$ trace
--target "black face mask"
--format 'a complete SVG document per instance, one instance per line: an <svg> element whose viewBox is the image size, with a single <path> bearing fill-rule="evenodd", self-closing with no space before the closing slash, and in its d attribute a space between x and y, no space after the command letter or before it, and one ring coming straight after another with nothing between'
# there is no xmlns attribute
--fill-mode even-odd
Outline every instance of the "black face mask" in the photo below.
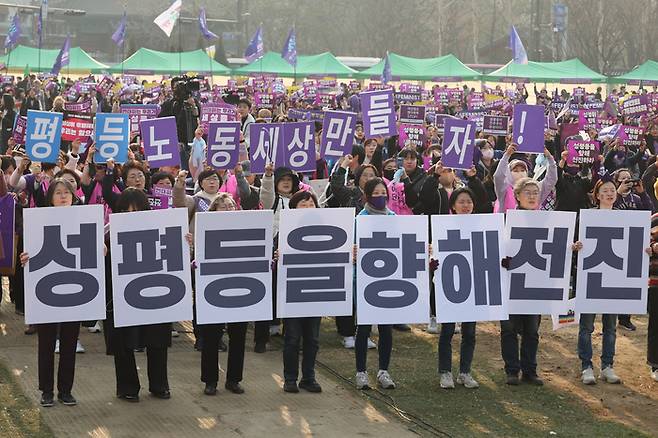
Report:
<svg viewBox="0 0 658 438"><path fill-rule="evenodd" d="M564 168L565 173L571 176L575 176L579 173L580 169L579 167L567 166L565 166L565 170Z"/></svg>
<svg viewBox="0 0 658 438"><path fill-rule="evenodd" d="M387 180L391 181L394 177L394 175L396 171L395 169L389 169L391 170L385 169L383 171L383 175Z"/></svg>

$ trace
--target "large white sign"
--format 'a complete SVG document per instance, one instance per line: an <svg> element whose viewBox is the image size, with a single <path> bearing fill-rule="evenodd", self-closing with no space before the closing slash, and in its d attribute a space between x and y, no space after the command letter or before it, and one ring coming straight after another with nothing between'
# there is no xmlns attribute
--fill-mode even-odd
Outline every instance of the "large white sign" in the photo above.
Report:
<svg viewBox="0 0 658 438"><path fill-rule="evenodd" d="M206 324L269 320L273 318L271 259L273 242L273 210L253 210L247 211L197 213L195 225L195 259L197 268L195 272L196 314L198 324Z"/></svg>
<svg viewBox="0 0 658 438"><path fill-rule="evenodd" d="M353 301L353 268L352 261L354 218L354 208L338 208L334 209L285 209L281 211L279 238L279 256L277 278L277 317L284 318L322 316L346 316L352 314Z"/></svg>
<svg viewBox="0 0 658 438"><path fill-rule="evenodd" d="M103 208L100 204L87 206L32 208L24 210L24 248L30 257L25 269L25 319L27 324L35 324L105 319L105 280L103 236Z"/></svg>
<svg viewBox="0 0 658 438"><path fill-rule="evenodd" d="M363 215L357 217L357 282L356 295L358 324L384 324L425 323L429 322L429 316L428 229L426 216L403 216Z"/></svg>
<svg viewBox="0 0 658 438"><path fill-rule="evenodd" d="M431 217L433 257L439 262L434 276L437 322L463 322L508 320L507 274L501 264L502 257L505 252L503 238L504 214L469 214L467 215L437 215Z"/></svg>
<svg viewBox="0 0 658 438"><path fill-rule="evenodd" d="M509 210L507 214L506 226L507 252L509 267L508 287L509 291L509 314L560 314L566 312L570 281L573 240L576 212Z"/></svg>
<svg viewBox="0 0 658 438"><path fill-rule="evenodd" d="M192 320L192 297L189 244L184 240L188 230L187 210L183 208L110 214L110 227L112 270L114 315L115 327L121 327L162 323L188 320Z"/></svg>
<svg viewBox="0 0 658 438"><path fill-rule="evenodd" d="M615 210L598 210L592 209L580 211L579 239L584 246L578 255L578 264L576 298L576 311L580 313L625 314L644 314L647 310L648 274L649 257L644 251L649 245L651 211Z"/></svg>

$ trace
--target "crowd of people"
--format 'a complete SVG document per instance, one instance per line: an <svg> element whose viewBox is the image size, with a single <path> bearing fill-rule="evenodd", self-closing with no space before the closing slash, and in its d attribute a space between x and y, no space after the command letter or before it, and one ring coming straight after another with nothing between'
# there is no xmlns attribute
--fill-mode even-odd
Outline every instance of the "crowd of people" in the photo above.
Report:
<svg viewBox="0 0 658 438"><path fill-rule="evenodd" d="M429 215L504 212L512 209L574 211L584 209L657 210L656 192L658 123L653 114L633 119L614 114L616 124L645 126L637 146L626 145L622 139L602 129L580 130L573 138L599 140L602 148L590 164L568 164L563 125L578 122L578 113L566 112L545 132L544 154L520 154L510 136L477 134L474 163L469 170L455 170L442 165L442 129L429 120L425 124L427 135L422 144L399 144L398 137L366 137L361 122L357 123L350 153L335 161L318 158L315 173L301 174L269 163L262 175L252 173L249 158L249 126L253 123L287 122L289 110L358 109L358 86L334 84L335 101L329 107L308 101L294 85L263 108L253 104L253 83L214 88L203 80L199 92L182 90L177 81L163 80L157 92L149 94L147 84L133 79L109 92L71 92L76 81L30 75L3 85L0 143L1 161L0 195L15 198L18 265L9 279L9 293L17 313L24 314L24 267L30 256L23 251L22 211L27 208L104 204L105 214L150 210L147 195L155 188L172 189L173 207L187 208L193 234L195 213L261 209L273 209L275 242L283 209L353 207L358 215ZM58 163L32 163L13 136L17 115L24 115L29 109L64 112L67 102L91 100L91 112L118 112L124 103L160 103L160 116L176 116L182 167L150 168L135 132L126 163L94 163L95 144L83 145L83 138L63 143ZM140 385L134 352L146 351L149 391L154 397L168 399L171 395L167 377L167 351L176 332L170 323L115 328L111 302L112 282L109 252L106 256L107 319L101 322L108 352L115 360L117 397L129 402L139 402ZM314 372L321 318L311 317L255 322L253 351L265 353L271 336L283 333L284 392L322 392ZM57 398L67 406L78 403L72 394L76 354L85 351L79 341L80 324L92 331L101 331L100 321L27 325L25 335L38 334L39 387L42 407L54 405L54 354L58 351ZM225 389L241 394L248 322L194 326L195 348L201 352L201 378L206 396L216 394L219 380L218 351L228 351ZM471 371L476 341L476 322L437 324L433 285L427 332L438 334L438 368L440 388L450 389L459 384L471 389L479 386ZM502 355L508 384L544 385L537 368L541 315L514 315L500 323ZM355 350L356 388L371 388L367 363L368 350L377 348L378 359L376 384L385 389L396 388L390 370L394 330L409 331L409 325L378 325L378 343L372 342L370 325L357 325L353 316L335 317L336 329L346 348ZM199 119L202 103L215 100L235 104L241 127L241 162L232 170L216 170L206 163L206 136ZM651 217L649 317L647 360L652 380L658 379L658 216ZM603 333L600 380L610 383L622 382L613 368L617 325L626 330L636 330L630 315L602 315ZM592 344L595 315L581 315L577 345L584 384L595 384ZM513 103L525 102L529 95L524 86L508 92L499 86L486 91ZM574 101L567 91L552 93L535 89L535 100L550 112L552 100ZM465 86L460 97L445 104L442 112L459 116L473 90ZM452 339L461 331L459 371L455 380L452 371ZM312 180L329 179L325 189L317 194L310 184ZM320 150L322 122L315 123L316 148ZM623 100L630 94L623 87L609 94ZM601 102L601 89L581 99ZM575 241L571 249L578 251L583 245Z"/></svg>

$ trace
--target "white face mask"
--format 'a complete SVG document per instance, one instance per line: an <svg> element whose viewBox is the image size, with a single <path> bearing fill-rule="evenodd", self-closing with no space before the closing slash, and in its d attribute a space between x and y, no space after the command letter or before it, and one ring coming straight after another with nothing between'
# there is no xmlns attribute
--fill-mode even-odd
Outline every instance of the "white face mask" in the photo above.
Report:
<svg viewBox="0 0 658 438"><path fill-rule="evenodd" d="M494 153L493 149L484 149L483 151L482 149L482 154L483 158L488 159L492 159L494 155Z"/></svg>
<svg viewBox="0 0 658 438"><path fill-rule="evenodd" d="M523 170L521 171L512 171L511 173L513 181L515 182L522 178L527 177L527 171Z"/></svg>

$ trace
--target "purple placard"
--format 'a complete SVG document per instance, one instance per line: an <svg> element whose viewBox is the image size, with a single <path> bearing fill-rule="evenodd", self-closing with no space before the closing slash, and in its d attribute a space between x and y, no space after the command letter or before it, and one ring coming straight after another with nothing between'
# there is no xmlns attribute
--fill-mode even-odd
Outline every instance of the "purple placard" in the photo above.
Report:
<svg viewBox="0 0 658 438"><path fill-rule="evenodd" d="M436 114L435 117L435 125L441 134L442 132L443 134L446 121L446 120L451 119L457 119L457 118L451 115L447 114Z"/></svg>
<svg viewBox="0 0 658 438"><path fill-rule="evenodd" d="M284 162L286 167L298 172L311 172L316 170L315 140L314 133L314 122L293 122L283 124L283 153L285 157Z"/></svg>
<svg viewBox="0 0 658 438"><path fill-rule="evenodd" d="M644 128L636 126L622 125L619 130L618 137L622 144L627 147L639 147L641 143L641 138L644 133Z"/></svg>
<svg viewBox="0 0 658 438"><path fill-rule="evenodd" d="M423 89L421 85L417 84L405 83L401 83L399 89L400 93L416 93L420 94L422 89Z"/></svg>
<svg viewBox="0 0 658 438"><path fill-rule="evenodd" d="M421 93L405 92L395 92L394 95L395 101L399 103L414 103L419 102L423 99Z"/></svg>
<svg viewBox="0 0 658 438"><path fill-rule="evenodd" d="M393 92L391 89L383 90L363 92L359 94L361 104L365 137L391 136L397 133L396 121L396 114L394 104Z"/></svg>
<svg viewBox="0 0 658 438"><path fill-rule="evenodd" d="M637 96L632 96L625 99L622 105L621 109L621 113L625 116L638 116L646 114L649 110L649 101L647 95L641 95Z"/></svg>
<svg viewBox="0 0 658 438"><path fill-rule="evenodd" d="M210 122L209 127L207 150L207 161L208 165L216 169L233 169L237 164L239 160L239 153L241 126L240 122L236 121L223 121L219 122Z"/></svg>
<svg viewBox="0 0 658 438"><path fill-rule="evenodd" d="M91 112L91 99L88 99L81 102L66 102L64 106L65 110L68 111L74 112L87 113Z"/></svg>
<svg viewBox="0 0 658 438"><path fill-rule="evenodd" d="M109 91L111 90L115 83L114 79L112 77L106 76L105 76L97 86L96 88L97 92L101 94L102 96L106 96Z"/></svg>
<svg viewBox="0 0 658 438"><path fill-rule="evenodd" d="M317 93L315 97L315 99L314 104L320 106L326 106L335 107L336 105L336 97L334 94L326 93Z"/></svg>
<svg viewBox="0 0 658 438"><path fill-rule="evenodd" d="M485 102L484 93L480 92L473 92L467 95L467 107L469 111L478 110L483 108Z"/></svg>
<svg viewBox="0 0 658 438"><path fill-rule="evenodd" d="M164 196L150 195L148 195L148 198L150 206L152 210L163 209L168 209L169 207L169 198Z"/></svg>
<svg viewBox="0 0 658 438"><path fill-rule="evenodd" d="M449 118L445 120L443 146L441 161L444 167L456 169L470 169L473 164L473 158L475 143L475 134L477 127L475 122L465 120Z"/></svg>
<svg viewBox="0 0 658 438"><path fill-rule="evenodd" d="M597 122L598 110L588 110L580 109L579 112L578 121L579 129L581 130L594 129L598 129Z"/></svg>
<svg viewBox="0 0 658 438"><path fill-rule="evenodd" d="M351 152L354 141L354 132L357 118L357 114L352 112L326 111L323 124L321 143L321 157L339 158Z"/></svg>
<svg viewBox="0 0 658 438"><path fill-rule="evenodd" d="M253 123L249 125L250 133L250 151L251 172L260 174L264 173L265 165L269 162L273 162L276 167L283 165L284 160L281 158L284 154L283 149L283 131L281 123Z"/></svg>
<svg viewBox="0 0 658 438"><path fill-rule="evenodd" d="M425 106L407 105L401 105L400 108L399 123L418 124L423 124L425 120Z"/></svg>
<svg viewBox="0 0 658 438"><path fill-rule="evenodd" d="M508 132L509 118L508 116L484 115L483 118L483 133L493 135L507 135Z"/></svg>
<svg viewBox="0 0 658 438"><path fill-rule="evenodd" d="M201 105L200 120L200 124L206 134L208 133L208 126L210 122L238 121L237 108L233 105L222 103L206 103Z"/></svg>
<svg viewBox="0 0 658 438"><path fill-rule="evenodd" d="M145 120L153 119L157 117L160 111L160 106L156 104L128 104L120 106L120 112L123 113L128 114L130 119L130 133L139 132L141 122Z"/></svg>
<svg viewBox="0 0 658 438"><path fill-rule="evenodd" d="M178 144L177 130L175 117L171 116L161 118L145 120L140 122L140 126L146 159L149 163L151 168L157 168L165 166L179 166L181 162Z"/></svg>
<svg viewBox="0 0 658 438"><path fill-rule="evenodd" d="M12 136L16 144L25 144L25 140L27 125L27 117L23 116L17 116Z"/></svg>
<svg viewBox="0 0 658 438"><path fill-rule="evenodd" d="M513 116L513 142L517 144L517 148L518 152L533 153L543 153L544 147L544 128L545 122L544 107L540 105L534 105L519 104L514 105Z"/></svg>
<svg viewBox="0 0 658 438"><path fill-rule="evenodd" d="M10 194L0 198L0 234L2 242L0 247L3 251L0 255L0 272L6 274L10 274L14 265L14 257L15 251L14 244L15 230L14 226L15 216L15 204L16 202L13 196Z"/></svg>
<svg viewBox="0 0 658 438"><path fill-rule="evenodd" d="M399 127L398 144L402 148L410 146L416 149L422 149L425 147L426 137L426 131L424 125L414 124L400 123ZM409 145L405 144L408 142L412 143Z"/></svg>
<svg viewBox="0 0 658 438"><path fill-rule="evenodd" d="M265 107L269 108L273 106L275 101L274 94L270 93L265 93L255 92L254 95L254 102L256 106L261 108Z"/></svg>
<svg viewBox="0 0 658 438"><path fill-rule="evenodd" d="M568 152L567 159L567 164L592 164L595 158L599 153L600 145L598 141L569 140L567 143Z"/></svg>

